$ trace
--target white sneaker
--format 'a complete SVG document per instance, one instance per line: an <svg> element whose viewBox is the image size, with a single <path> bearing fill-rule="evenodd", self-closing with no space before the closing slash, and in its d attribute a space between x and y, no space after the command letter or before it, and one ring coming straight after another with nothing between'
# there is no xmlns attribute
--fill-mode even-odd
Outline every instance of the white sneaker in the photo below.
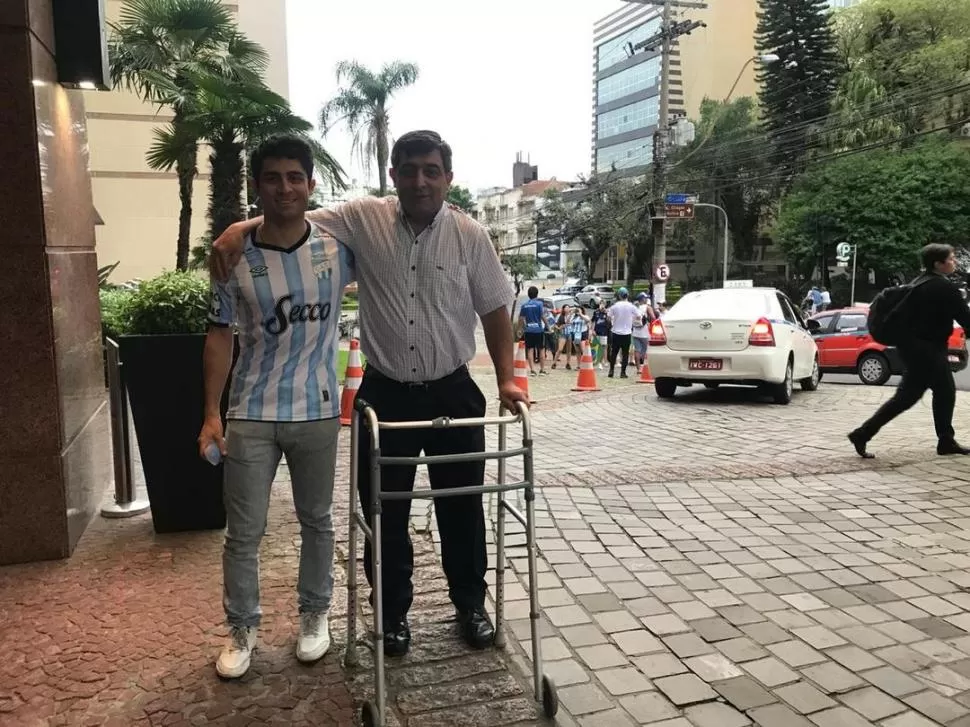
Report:
<svg viewBox="0 0 970 727"><path fill-rule="evenodd" d="M239 678L247 672L250 666L252 653L255 649L257 631L256 627L246 627L239 626L231 628L228 639L216 663L217 674L221 677L229 679Z"/></svg>
<svg viewBox="0 0 970 727"><path fill-rule="evenodd" d="M300 631L297 644L296 653L297 659L302 662L315 662L324 656L328 650L331 643L328 620L328 615L325 611L317 613L303 613L300 617Z"/></svg>

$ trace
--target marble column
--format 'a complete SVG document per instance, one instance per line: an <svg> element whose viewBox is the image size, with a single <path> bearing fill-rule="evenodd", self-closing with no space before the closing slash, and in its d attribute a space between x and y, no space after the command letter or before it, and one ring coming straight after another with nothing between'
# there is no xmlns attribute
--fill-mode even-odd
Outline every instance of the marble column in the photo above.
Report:
<svg viewBox="0 0 970 727"><path fill-rule="evenodd" d="M103 379L93 207L82 95L57 85L51 0L3 0L0 4L0 155L0 448L0 564L68 557L96 511L111 480L110 420Z"/></svg>

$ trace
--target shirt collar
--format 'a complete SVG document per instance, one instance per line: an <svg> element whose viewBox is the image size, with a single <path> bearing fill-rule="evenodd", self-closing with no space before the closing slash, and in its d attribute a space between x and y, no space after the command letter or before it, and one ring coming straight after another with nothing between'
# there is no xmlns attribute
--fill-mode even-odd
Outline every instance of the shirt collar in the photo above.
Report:
<svg viewBox="0 0 970 727"><path fill-rule="evenodd" d="M433 229L444 217L449 212L448 202L443 202L441 207L427 227L426 229ZM410 225L408 218L398 198L397 203L397 212L399 220L406 226Z"/></svg>

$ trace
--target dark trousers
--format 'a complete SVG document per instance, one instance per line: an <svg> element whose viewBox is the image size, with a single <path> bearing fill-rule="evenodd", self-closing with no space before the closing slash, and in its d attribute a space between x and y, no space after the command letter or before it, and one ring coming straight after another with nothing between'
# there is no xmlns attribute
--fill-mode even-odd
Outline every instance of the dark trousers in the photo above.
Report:
<svg viewBox="0 0 970 727"><path fill-rule="evenodd" d="M432 420L439 417L474 418L485 416L486 399L464 366L451 375L425 385L410 385L391 380L371 369L366 370L357 396L374 408L380 421ZM482 495L436 498L434 504L441 541L443 567L449 586L449 595L456 608L462 611L484 607L487 562ZM383 613L386 622L404 618L413 601L413 550L409 530L410 501L383 501L382 509ZM381 455L415 457L423 451L427 456L485 451L484 427L461 427L445 429L387 430L380 431ZM485 461L429 466L431 489L483 485ZM371 483L369 433L361 418L361 442L359 450L358 490L363 512L369 523L371 516ZM412 491L416 466L389 465L381 468L381 491ZM366 547L364 561L368 582L373 585L371 547Z"/></svg>
<svg viewBox="0 0 970 727"><path fill-rule="evenodd" d="M632 334L614 334L611 335L611 344L609 352L609 370L612 374L614 370L618 353L621 361L621 373L625 373L628 365L629 353L632 338Z"/></svg>
<svg viewBox="0 0 970 727"><path fill-rule="evenodd" d="M884 426L917 403L928 388L933 394L932 408L937 438L946 443L954 439L952 420L955 403L955 385L948 359L946 344L936 345L920 341L898 349L906 368L901 382L892 398L885 402L859 429L867 439L871 439Z"/></svg>

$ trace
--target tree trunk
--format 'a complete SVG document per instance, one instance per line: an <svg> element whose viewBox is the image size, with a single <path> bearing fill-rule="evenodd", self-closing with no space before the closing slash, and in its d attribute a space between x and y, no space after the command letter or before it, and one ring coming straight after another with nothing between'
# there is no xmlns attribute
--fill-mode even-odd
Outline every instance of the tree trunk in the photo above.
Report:
<svg viewBox="0 0 970 727"><path fill-rule="evenodd" d="M214 241L231 224L244 219L243 200L244 186L243 145L236 140L234 133L226 133L212 143L212 151L209 158L211 166L211 176L208 215L210 239Z"/></svg>
<svg viewBox="0 0 970 727"><path fill-rule="evenodd" d="M178 178L180 206L179 223L177 243L177 252L176 269L182 271L188 270L192 213L192 202L194 179L197 173L196 157L197 153L197 146L193 145L178 161L176 165L176 173Z"/></svg>
<svg viewBox="0 0 970 727"><path fill-rule="evenodd" d="M379 178L378 182L379 196L384 197L387 193L387 171L389 152L387 134L385 130L384 132L377 134L376 145L376 156Z"/></svg>

